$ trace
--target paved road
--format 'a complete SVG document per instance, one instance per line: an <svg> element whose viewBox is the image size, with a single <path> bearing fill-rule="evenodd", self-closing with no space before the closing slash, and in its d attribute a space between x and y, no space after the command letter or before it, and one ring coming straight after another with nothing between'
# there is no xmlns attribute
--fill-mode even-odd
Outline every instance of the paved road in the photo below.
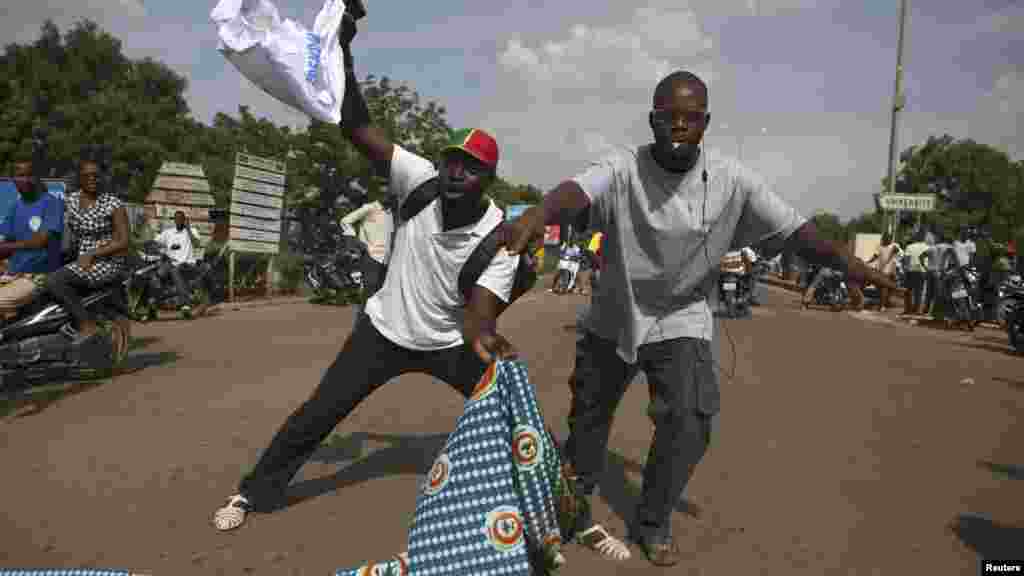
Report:
<svg viewBox="0 0 1024 576"><path fill-rule="evenodd" d="M164 322L136 327L133 372L42 406L41 411L0 421L3 480L0 567L127 567L156 574L332 574L335 569L387 557L402 549L418 482L461 411L461 400L430 378L410 376L380 390L336 430L338 437L301 471L293 506L272 516L256 516L237 534L218 535L209 524L212 511L221 504L287 414L310 393L351 327L351 311L306 304L245 309L191 322ZM680 512L674 520L686 560L673 574L971 574L976 556L944 527L960 512L985 512L998 521L1024 526L1024 483L994 473L986 464L1024 463L1024 358L1008 355L1004 335L993 331L958 334L902 325L885 318L797 309L794 295L772 291L752 320L729 320L721 354L727 373L735 356L735 377L723 383L723 412L717 436L688 493L697 518ZM571 331L580 297L531 294L502 319L503 330L523 350L548 419L561 434L568 409L565 385L573 344ZM634 385L623 402L612 434L610 467L596 514L620 534L633 504L652 428L644 415L647 387ZM623 566L604 562L571 547L566 574L644 574L660 572L636 556Z"/></svg>

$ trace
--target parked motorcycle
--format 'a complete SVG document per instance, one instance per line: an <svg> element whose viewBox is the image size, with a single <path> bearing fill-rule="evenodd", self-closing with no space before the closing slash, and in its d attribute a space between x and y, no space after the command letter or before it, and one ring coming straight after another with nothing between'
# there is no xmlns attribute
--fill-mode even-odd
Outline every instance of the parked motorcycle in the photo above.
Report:
<svg viewBox="0 0 1024 576"><path fill-rule="evenodd" d="M577 251L563 250L560 255L556 276L554 292L558 294L570 293L576 286L576 279L582 266L584 258L582 250L577 249Z"/></svg>
<svg viewBox="0 0 1024 576"><path fill-rule="evenodd" d="M972 332L982 317L982 306L979 299L979 273L974 266L952 267L944 273L943 280L948 299L949 309L946 315L946 321L947 327L956 324Z"/></svg>
<svg viewBox="0 0 1024 576"><path fill-rule="evenodd" d="M812 301L817 305L830 308L834 311L840 311L844 309L849 302L849 289L842 274L833 271L822 278L816 287L812 296ZM812 271L810 277L817 273L818 268L816 266Z"/></svg>
<svg viewBox="0 0 1024 576"><path fill-rule="evenodd" d="M355 237L343 235L333 241L320 244L314 251L303 253L304 277L308 285L318 294L327 291L332 291L336 294L357 294L362 290L363 282L360 268L364 255L367 250L365 245Z"/></svg>
<svg viewBox="0 0 1024 576"><path fill-rule="evenodd" d="M18 311L17 315L0 326L0 388L7 394L16 393L40 380L82 376L115 368L124 360L128 352L131 328L126 300L127 280L120 279L85 294L82 300L84 307L99 319L100 338L76 345L73 340L72 318L62 305L47 293L42 292L31 302Z"/></svg>
<svg viewBox="0 0 1024 576"><path fill-rule="evenodd" d="M161 264L173 265L163 246L155 241L147 241L141 246L136 255L137 264L128 280L128 309L132 318L141 322L154 319L159 308L177 300L178 296L173 280L160 278ZM203 308L224 301L224 275L222 271L224 263L221 257L200 260L196 265L180 268L189 298L189 305ZM221 280L213 283L214 289L212 293L207 292L204 281L208 276ZM189 318L191 314L186 312L184 317Z"/></svg>
<svg viewBox="0 0 1024 576"><path fill-rule="evenodd" d="M996 301L995 320L1001 326L1007 325L1009 315L1017 301L1017 294L1024 289L1024 278L1018 274L1013 274L998 285L996 289Z"/></svg>
<svg viewBox="0 0 1024 576"><path fill-rule="evenodd" d="M1005 295L1007 304L1006 317L1006 326L1010 344L1018 354L1024 355L1024 285L1018 284L1007 288Z"/></svg>

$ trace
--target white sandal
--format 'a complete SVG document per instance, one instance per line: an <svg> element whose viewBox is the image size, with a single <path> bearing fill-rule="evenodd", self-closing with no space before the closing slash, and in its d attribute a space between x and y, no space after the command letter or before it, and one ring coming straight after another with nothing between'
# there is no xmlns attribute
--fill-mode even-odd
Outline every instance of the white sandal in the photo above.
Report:
<svg viewBox="0 0 1024 576"><path fill-rule="evenodd" d="M251 505L248 500L238 493L230 498L227 504L216 511L213 521L215 527L221 531L227 531L235 529L243 524L247 514L251 509Z"/></svg>
<svg viewBox="0 0 1024 576"><path fill-rule="evenodd" d="M628 545L616 538L610 535L608 531L600 524L596 524L578 535L576 539L579 544L585 547L595 551L607 558L621 561L628 560L631 556Z"/></svg>

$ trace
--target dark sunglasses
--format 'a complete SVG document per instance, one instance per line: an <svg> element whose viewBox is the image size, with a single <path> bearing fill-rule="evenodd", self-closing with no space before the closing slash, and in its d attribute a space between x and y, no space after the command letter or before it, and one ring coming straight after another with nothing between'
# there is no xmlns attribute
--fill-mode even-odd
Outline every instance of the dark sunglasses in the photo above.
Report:
<svg viewBox="0 0 1024 576"><path fill-rule="evenodd" d="M658 125L664 125L671 126L683 123L687 125L703 124L708 114L706 110L694 110L660 109L656 108L651 111L651 117L653 122Z"/></svg>

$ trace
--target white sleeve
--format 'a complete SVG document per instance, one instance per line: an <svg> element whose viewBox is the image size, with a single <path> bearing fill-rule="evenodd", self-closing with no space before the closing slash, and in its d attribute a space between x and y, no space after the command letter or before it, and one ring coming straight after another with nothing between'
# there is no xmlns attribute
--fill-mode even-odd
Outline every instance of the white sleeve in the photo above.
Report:
<svg viewBox="0 0 1024 576"><path fill-rule="evenodd" d="M609 156L591 163L585 171L573 177L572 180L579 185L592 204L602 201L609 193L614 184L617 161L617 156Z"/></svg>
<svg viewBox="0 0 1024 576"><path fill-rule="evenodd" d="M434 166L429 160L412 153L398 145L394 144L394 150L390 165L389 192L394 195L399 203L403 202L410 193L425 182L437 176L438 172Z"/></svg>
<svg viewBox="0 0 1024 576"><path fill-rule="evenodd" d="M477 280L477 285L484 287L504 302L509 302L515 278L515 273L519 263L519 255L511 255L503 247L495 256L490 264Z"/></svg>

